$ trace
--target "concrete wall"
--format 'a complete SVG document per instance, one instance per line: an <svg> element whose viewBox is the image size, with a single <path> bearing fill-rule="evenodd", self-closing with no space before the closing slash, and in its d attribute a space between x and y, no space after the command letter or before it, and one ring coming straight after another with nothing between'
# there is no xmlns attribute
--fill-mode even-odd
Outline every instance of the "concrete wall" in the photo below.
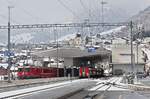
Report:
<svg viewBox="0 0 150 99"><path fill-rule="evenodd" d="M116 63L125 64L131 63L131 46L126 44L115 44L117 45L113 45L112 48L112 63ZM135 44L133 47L133 52L135 57L134 58L136 64L137 62L137 60L139 64L140 63L144 63L143 56L144 58L141 48L143 47L139 46L138 47L138 60L137 59L137 47Z"/></svg>
<svg viewBox="0 0 150 99"><path fill-rule="evenodd" d="M132 72L132 69L131 64L113 64L113 68L112 66L113 70L113 75L115 72L115 70L120 69L125 72L128 73L128 72ZM144 64L136 64L135 67L134 71L135 69L135 72L144 72Z"/></svg>

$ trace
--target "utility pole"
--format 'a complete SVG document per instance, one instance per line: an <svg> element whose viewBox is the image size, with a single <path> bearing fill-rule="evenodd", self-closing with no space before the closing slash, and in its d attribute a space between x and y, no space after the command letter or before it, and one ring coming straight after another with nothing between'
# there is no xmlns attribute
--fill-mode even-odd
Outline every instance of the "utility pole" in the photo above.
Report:
<svg viewBox="0 0 150 99"><path fill-rule="evenodd" d="M131 20L130 25L130 30L131 34L130 32L130 37L131 43L130 41L131 45L131 67L132 65L131 69L132 67L132 72L134 72L134 60L133 47L133 22Z"/></svg>
<svg viewBox="0 0 150 99"><path fill-rule="evenodd" d="M58 56L58 32L55 30L57 42L56 40L57 45L56 43L57 47L57 50L56 48L57 52L57 77L59 77L59 70L58 66L59 68L58 64L59 65L58 61L59 63Z"/></svg>
<svg viewBox="0 0 150 99"><path fill-rule="evenodd" d="M12 8L14 7L8 6L8 46L7 44L8 48L8 65L7 69L8 79L8 83L11 83L11 76L10 72L11 64L10 51L10 45L11 47L10 38L10 20L11 20L10 16L11 12L10 14L11 7Z"/></svg>
<svg viewBox="0 0 150 99"><path fill-rule="evenodd" d="M130 81L132 83L130 84L134 84L134 78L136 77L135 74L135 54L133 52L133 22L131 20L130 25L130 29L131 35L130 33L131 37L130 36L131 40L131 63L132 73Z"/></svg>
<svg viewBox="0 0 150 99"><path fill-rule="evenodd" d="M56 38L57 40L56 35L56 29L54 29L54 44L56 44L57 44ZM56 46L57 46L58 45L56 45Z"/></svg>
<svg viewBox="0 0 150 99"><path fill-rule="evenodd" d="M137 40L137 47L136 45L137 53L137 66L138 64L138 58L139 54L138 56L139 49L138 46L139 48L139 42Z"/></svg>

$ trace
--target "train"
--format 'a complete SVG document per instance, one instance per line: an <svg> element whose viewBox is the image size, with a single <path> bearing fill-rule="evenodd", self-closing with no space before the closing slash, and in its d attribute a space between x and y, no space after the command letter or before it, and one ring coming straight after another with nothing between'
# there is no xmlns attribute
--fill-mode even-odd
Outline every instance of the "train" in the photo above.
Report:
<svg viewBox="0 0 150 99"><path fill-rule="evenodd" d="M97 68L85 66L80 66L79 68L73 67L75 68L71 67L73 68L70 67L66 68L67 67L63 68L50 67L46 67L30 66L18 66L18 68L17 75L18 79L25 79L40 78L45 78L60 77L72 77L87 78L99 78L103 76L104 76L104 70L101 68ZM58 76L57 74L58 72Z"/></svg>
<svg viewBox="0 0 150 99"><path fill-rule="evenodd" d="M18 71L17 75L19 79L34 78L46 78L53 77L57 77L57 68L53 68L43 67L29 66L20 66L19 68L18 66Z"/></svg>
<svg viewBox="0 0 150 99"><path fill-rule="evenodd" d="M79 78L99 78L104 76L104 70L101 68L87 67L89 66L83 67L82 65L79 69Z"/></svg>
<svg viewBox="0 0 150 99"><path fill-rule="evenodd" d="M45 78L60 77L65 77L63 76L68 77L66 76L74 77L78 77L79 72L77 68L60 68L50 67L46 67L30 66L18 66L18 70L17 75L18 79L23 79L38 78ZM58 71L58 76L57 74Z"/></svg>

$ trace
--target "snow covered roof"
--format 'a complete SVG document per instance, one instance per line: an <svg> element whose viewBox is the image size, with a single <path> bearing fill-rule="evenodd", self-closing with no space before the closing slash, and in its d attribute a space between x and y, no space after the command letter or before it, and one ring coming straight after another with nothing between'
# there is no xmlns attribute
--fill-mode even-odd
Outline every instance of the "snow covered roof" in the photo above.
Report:
<svg viewBox="0 0 150 99"><path fill-rule="evenodd" d="M8 66L8 63L0 63L0 67L4 67L6 70Z"/></svg>
<svg viewBox="0 0 150 99"><path fill-rule="evenodd" d="M67 58L78 57L82 57L93 56L96 55L94 56L100 55L104 55L112 53L111 52L102 48L100 48L93 52L88 52L88 49L82 50L79 48L59 48L58 51L58 56L60 57ZM37 53L34 53L34 55L41 56L39 57L43 56L47 57L45 56L50 57L48 56L53 57L57 57L57 50L56 49L54 50L49 50L48 52L48 50L44 52L40 53L41 52Z"/></svg>

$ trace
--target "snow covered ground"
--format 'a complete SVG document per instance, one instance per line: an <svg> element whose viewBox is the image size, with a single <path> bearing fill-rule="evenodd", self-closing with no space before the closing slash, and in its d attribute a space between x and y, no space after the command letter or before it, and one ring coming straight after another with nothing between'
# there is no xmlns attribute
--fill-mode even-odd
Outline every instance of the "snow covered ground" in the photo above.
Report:
<svg viewBox="0 0 150 99"><path fill-rule="evenodd" d="M129 90L121 87L119 89L118 85L117 87L113 85L105 85L108 83L114 83L121 86L125 86L125 84L121 83L122 79L122 77L113 77L107 80L97 80L97 86L94 87L88 90L93 91L103 91L107 89L109 87L111 87L107 90L110 91L122 91Z"/></svg>
<svg viewBox="0 0 150 99"><path fill-rule="evenodd" d="M8 97L20 95L25 94L32 92L38 92L42 91L46 89L51 89L52 88L53 89L58 88L69 85L69 84L81 82L86 82L89 80L85 79L82 80L78 79L80 80L66 81L60 83L56 83L48 85L38 86L39 87L34 87L23 89L11 91L5 92L0 93L0 99L2 99Z"/></svg>

